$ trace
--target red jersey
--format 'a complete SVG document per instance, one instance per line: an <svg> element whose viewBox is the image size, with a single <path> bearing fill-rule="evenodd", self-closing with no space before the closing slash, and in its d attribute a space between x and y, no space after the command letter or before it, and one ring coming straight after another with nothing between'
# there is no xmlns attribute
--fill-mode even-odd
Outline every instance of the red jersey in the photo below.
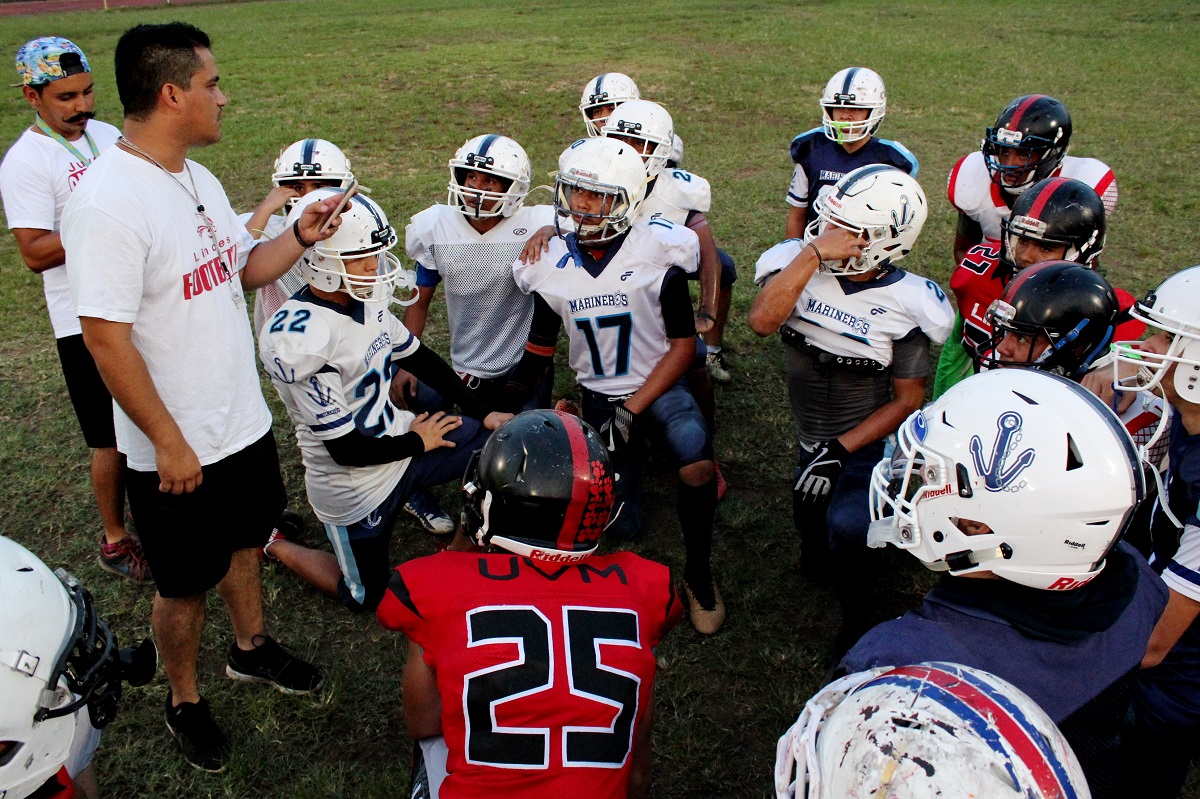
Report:
<svg viewBox="0 0 1200 799"><path fill-rule="evenodd" d="M443 552L399 565L376 615L386 628L402 631L423 649L425 661L436 673L442 704L443 731L449 751L448 774L440 790L441 799L493 799L498 796L545 797L626 797L635 731L649 709L656 666L653 648L681 618L682 610L666 567L627 552L590 557L578 563L559 565L540 563L508 553Z"/></svg>
<svg viewBox="0 0 1200 799"><path fill-rule="evenodd" d="M992 302L1001 297L1009 278L1002 279L997 274L1000 250L1000 242L985 241L969 250L951 277L950 286L956 298L959 311L963 318L962 345L969 353L974 353L976 345L981 345L992 336L992 328L985 317ZM1116 326L1114 340L1138 340L1145 331L1145 324L1133 319L1128 319ZM1135 302L1133 295L1123 289L1114 286L1120 310L1124 312L1129 310Z"/></svg>

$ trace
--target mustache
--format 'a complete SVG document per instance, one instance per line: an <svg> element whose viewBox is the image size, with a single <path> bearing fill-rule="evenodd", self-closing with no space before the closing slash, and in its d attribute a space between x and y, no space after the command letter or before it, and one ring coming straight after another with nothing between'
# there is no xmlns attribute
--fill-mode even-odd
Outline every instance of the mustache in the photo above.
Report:
<svg viewBox="0 0 1200 799"><path fill-rule="evenodd" d="M96 118L95 117L95 113L91 112L83 112L75 116L65 119L64 122L68 124L75 124Z"/></svg>

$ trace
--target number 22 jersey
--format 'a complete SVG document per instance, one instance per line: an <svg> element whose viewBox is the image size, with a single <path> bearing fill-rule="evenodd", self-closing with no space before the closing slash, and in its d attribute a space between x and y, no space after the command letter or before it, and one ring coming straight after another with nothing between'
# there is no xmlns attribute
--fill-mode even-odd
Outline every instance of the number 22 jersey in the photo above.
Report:
<svg viewBox="0 0 1200 799"><path fill-rule="evenodd" d="M682 617L667 567L627 552L591 557L574 564L543 564L511 554L445 552L399 565L376 615L385 628L402 631L423 650L424 661L435 671L442 704L443 733L449 750L448 775L440 788L441 799L493 799L500 796L625 798L637 732L649 709L656 666L653 648Z"/></svg>

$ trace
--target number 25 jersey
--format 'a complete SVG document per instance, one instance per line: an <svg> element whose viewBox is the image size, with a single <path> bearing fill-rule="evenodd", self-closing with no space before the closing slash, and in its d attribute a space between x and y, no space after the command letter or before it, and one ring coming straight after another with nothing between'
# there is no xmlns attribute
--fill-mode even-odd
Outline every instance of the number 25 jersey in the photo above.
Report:
<svg viewBox="0 0 1200 799"><path fill-rule="evenodd" d="M502 552L488 554L445 552L400 564L376 616L388 629L401 630L423 650L425 662L435 671L442 704L443 733L449 750L448 775L441 787L440 799L512 797L626 797L636 731L648 713L657 662L652 649L681 618L681 605L673 589L667 567L627 552L590 557L576 564L545 564Z"/></svg>

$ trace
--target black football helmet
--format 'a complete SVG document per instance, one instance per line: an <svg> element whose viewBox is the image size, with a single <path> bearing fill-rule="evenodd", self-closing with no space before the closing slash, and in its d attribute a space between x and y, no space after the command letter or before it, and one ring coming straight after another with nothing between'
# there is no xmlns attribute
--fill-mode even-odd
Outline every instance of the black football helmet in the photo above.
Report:
<svg viewBox="0 0 1200 799"><path fill-rule="evenodd" d="M564 563L579 561L594 552L611 514L614 502L614 479L607 451L596 431L577 417L548 409L523 412L497 428L483 447L471 458L464 480L466 531L479 545L490 545L537 560Z"/></svg>
<svg viewBox="0 0 1200 799"><path fill-rule="evenodd" d="M1000 299L993 302L986 315L993 329L993 337L976 348L975 357L981 368L1024 367L1046 371L1074 380L1079 379L1095 359L1106 352L1113 335L1120 311L1117 296L1111 285L1098 273L1079 263L1060 260L1041 263L1024 269L1009 283ZM1006 360L1000 357L997 348L1007 333L1029 337L1044 336L1051 345L1041 353L1034 353L1031 347L1024 359Z"/></svg>
<svg viewBox="0 0 1200 799"><path fill-rule="evenodd" d="M1009 217L1001 221L1001 245L999 274L1003 278L1020 269L1015 260L1017 239L1025 239L1066 246L1062 259L1092 266L1104 247L1106 225L1104 204L1093 188L1078 180L1057 177L1039 181L1017 199Z"/></svg>
<svg viewBox="0 0 1200 799"><path fill-rule="evenodd" d="M994 126L987 128L981 151L991 178L1003 191L1011 195L1018 195L1031 185L1052 175L1066 154L1072 131L1072 122L1066 107L1057 99L1043 95L1029 95L1016 98L998 116ZM1002 163L1001 155L1016 156L1012 163Z"/></svg>

